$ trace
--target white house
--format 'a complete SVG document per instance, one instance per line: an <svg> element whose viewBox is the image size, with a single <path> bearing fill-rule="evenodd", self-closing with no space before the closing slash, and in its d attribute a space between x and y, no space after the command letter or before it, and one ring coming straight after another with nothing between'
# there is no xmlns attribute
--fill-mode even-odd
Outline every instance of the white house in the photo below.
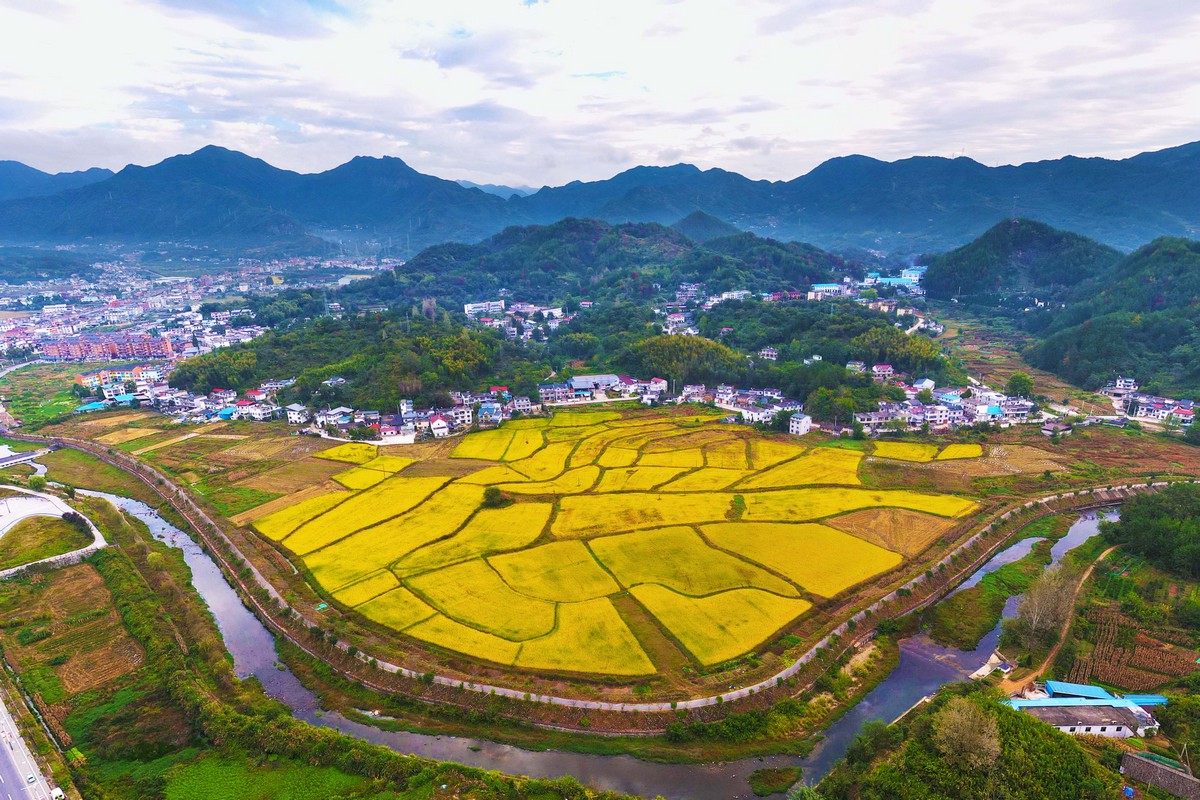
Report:
<svg viewBox="0 0 1200 800"><path fill-rule="evenodd" d="M759 353L759 357L765 360L776 361L778 357L778 351L776 348L768 346L761 349Z"/></svg>
<svg viewBox="0 0 1200 800"><path fill-rule="evenodd" d="M789 425L789 433L793 435L802 436L810 432L812 425L812 418L806 414L796 413L790 418Z"/></svg>
<svg viewBox="0 0 1200 800"><path fill-rule="evenodd" d="M301 425L305 423L311 418L308 409L304 406L297 403L289 404L285 409L288 423L292 425Z"/></svg>
<svg viewBox="0 0 1200 800"><path fill-rule="evenodd" d="M430 431L435 438L444 438L450 435L450 426L446 418L439 414L430 418L428 422Z"/></svg>

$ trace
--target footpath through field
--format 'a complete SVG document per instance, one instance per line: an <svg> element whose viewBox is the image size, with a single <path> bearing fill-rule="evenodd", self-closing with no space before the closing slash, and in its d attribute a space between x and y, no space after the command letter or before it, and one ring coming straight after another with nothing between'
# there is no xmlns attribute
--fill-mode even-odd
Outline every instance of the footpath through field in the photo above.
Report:
<svg viewBox="0 0 1200 800"><path fill-rule="evenodd" d="M211 553L225 569L227 578L241 587L248 601L267 625L294 645L315 658L321 659L275 617L276 610L265 606L238 573L243 566L249 569L249 577L273 601L283 604L283 598L229 538L226 533L177 486L157 470L124 454L111 453L89 441L55 436L54 441L86 452L139 478L183 516L208 546ZM676 702L636 703L617 703L534 694L504 687L469 682L435 673L431 681L440 685L519 700L573 708L604 711L655 713L701 708L742 699L775 686L796 674L851 629L851 623L860 624L870 615L898 597L903 589L909 592L927 579L923 572L839 625L783 670L755 684L713 696ZM1129 494L1162 489L1169 484L1165 481L1073 491L1030 500L999 515L943 558L939 564L950 566L953 559L1020 510L1075 497L1085 498L1086 507L1113 504L1113 500L1097 500L1091 495L1102 492L1123 497ZM979 559L974 559L945 585L915 608L922 608L969 575ZM412 679L429 681L428 675L377 659L378 669ZM306 629L318 624L292 609L292 618ZM45 441L45 437L7 433L13 438L28 441ZM353 657L365 663L372 661L370 655L360 650ZM377 690L381 688L358 676L350 677ZM227 551L239 562L236 568L230 562ZM339 641L335 646L348 651L349 645ZM991 547L980 558L991 557ZM218 537L223 547L218 547L214 537ZM865 634L856 641L865 640L870 634Z"/></svg>

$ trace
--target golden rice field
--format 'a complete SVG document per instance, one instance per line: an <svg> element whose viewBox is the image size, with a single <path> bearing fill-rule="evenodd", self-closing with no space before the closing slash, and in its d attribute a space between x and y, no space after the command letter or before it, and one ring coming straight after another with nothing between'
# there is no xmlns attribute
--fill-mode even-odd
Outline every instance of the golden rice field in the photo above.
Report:
<svg viewBox="0 0 1200 800"><path fill-rule="evenodd" d="M983 454L983 449L981 444L949 444L936 456L937 460L945 460L969 458L980 458Z"/></svg>
<svg viewBox="0 0 1200 800"><path fill-rule="evenodd" d="M802 440L718 423L716 416L581 411L520 420L446 444L433 461L412 455L430 450L350 443L316 454L347 467L321 484L345 489L309 496L245 515L255 530L293 556L339 606L437 650L532 671L636 676L656 671L635 630L645 631L645 613L695 665L717 665L758 649L792 627L818 600L834 597L903 564L978 505L965 497L863 487L858 473L863 451L809 446ZM881 441L874 455L916 461L980 456L966 446L950 445L939 455L933 445ZM486 487L497 487L506 506L483 507ZM642 624L632 624L622 615L639 604Z"/></svg>

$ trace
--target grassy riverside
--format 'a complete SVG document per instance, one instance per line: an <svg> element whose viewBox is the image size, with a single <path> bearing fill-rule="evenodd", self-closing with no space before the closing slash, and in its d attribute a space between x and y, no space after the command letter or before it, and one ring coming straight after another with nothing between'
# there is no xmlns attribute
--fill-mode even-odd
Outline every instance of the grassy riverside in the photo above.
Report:
<svg viewBox="0 0 1200 800"><path fill-rule="evenodd" d="M930 612L930 636L937 643L971 651L1001 618L1004 606L1010 597L1023 593L1050 561L1050 551L1055 541L1064 535L1077 516L1071 513L1040 518L1022 529L1020 538L1012 543L1031 538L1045 538L1035 545L1029 554L984 576L976 586L964 590L936 605Z"/></svg>
<svg viewBox="0 0 1200 800"><path fill-rule="evenodd" d="M58 517L26 517L0 536L0 570L73 551L85 547L92 542L92 535Z"/></svg>
<svg viewBox="0 0 1200 800"><path fill-rule="evenodd" d="M144 483L125 471L105 463L87 453L70 448L63 448L39 458L39 462L47 467L46 479L67 485L129 497L156 507L162 501Z"/></svg>
<svg viewBox="0 0 1200 800"><path fill-rule="evenodd" d="M295 721L253 681L237 682L211 616L191 586L181 553L151 539L142 524L103 501L81 498L81 507L115 545L73 567L25 576L9 582L0 598L0 641L20 680L70 754L71 774L59 780L69 787L72 778L84 796L125 800L190 799L200 789L208 796L241 800L307 800L314 788L346 798L428 798L430 786L446 784L462 795L483 798L543 798L552 788L561 798L617 798L615 794L591 792L571 780L531 781L401 755ZM290 775L297 781L271 781L272 776Z"/></svg>

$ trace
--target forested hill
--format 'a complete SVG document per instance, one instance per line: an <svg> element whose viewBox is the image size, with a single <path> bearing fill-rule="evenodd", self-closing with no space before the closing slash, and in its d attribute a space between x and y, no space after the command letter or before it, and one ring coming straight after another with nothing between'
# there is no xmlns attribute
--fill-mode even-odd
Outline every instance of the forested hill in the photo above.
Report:
<svg viewBox="0 0 1200 800"><path fill-rule="evenodd" d="M1013 219L1000 222L974 241L948 253L923 259L929 267L922 284L930 297L936 299L955 297L989 295L1007 291L1050 289L1073 286L1106 273L1122 256L1117 250L1075 233L1061 231L1043 223L1027 219Z"/></svg>
<svg viewBox="0 0 1200 800"><path fill-rule="evenodd" d="M37 281L66 279L73 275L92 280L99 274L99 270L93 267L90 260L82 256L70 253L21 247L0 247L0 282L14 285Z"/></svg>
<svg viewBox="0 0 1200 800"><path fill-rule="evenodd" d="M1026 354L1031 363L1088 388L1096 388L1119 373L1137 377L1147 389L1177 396L1200 397L1200 241L1162 237L1121 260L1105 275L1080 285L1066 308L1044 321L1049 324L1038 332L1043 339Z"/></svg>
<svg viewBox="0 0 1200 800"><path fill-rule="evenodd" d="M841 278L843 274L861 272L858 266L806 244L780 242L747 234L722 237L700 244L677 230L652 223L614 225L594 220L567 219L550 225L512 227L478 244L449 244L432 246L390 274L368 281L355 282L345 293L352 302L383 303L430 298L451 307L467 302L496 298L499 289L509 289L514 299L538 303L559 303L582 299L643 302L671 290L681 282L704 282L711 293L745 288L754 291L803 290L814 282Z"/></svg>

